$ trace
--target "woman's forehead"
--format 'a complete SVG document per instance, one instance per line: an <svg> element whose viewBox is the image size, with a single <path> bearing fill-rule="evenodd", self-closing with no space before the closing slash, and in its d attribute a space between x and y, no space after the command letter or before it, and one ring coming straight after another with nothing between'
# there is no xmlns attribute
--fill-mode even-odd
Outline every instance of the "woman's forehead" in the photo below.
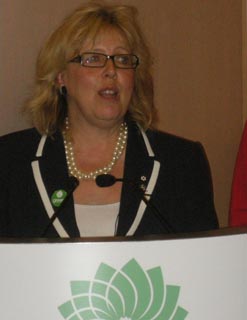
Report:
<svg viewBox="0 0 247 320"><path fill-rule="evenodd" d="M128 51L130 50L130 47L129 42L123 31L115 27L109 26L104 26L95 32L89 33L87 37L84 40L81 45L81 50L88 49L101 49L101 45L103 47L108 45L110 46L122 48Z"/></svg>

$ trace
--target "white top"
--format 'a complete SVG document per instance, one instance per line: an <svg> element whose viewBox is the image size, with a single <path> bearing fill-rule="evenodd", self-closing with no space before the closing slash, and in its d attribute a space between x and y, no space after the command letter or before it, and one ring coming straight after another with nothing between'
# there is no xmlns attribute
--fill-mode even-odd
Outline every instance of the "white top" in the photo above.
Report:
<svg viewBox="0 0 247 320"><path fill-rule="evenodd" d="M102 236L114 236L116 228L119 210L120 202L115 203L103 205L85 205L75 204L75 215L77 224L81 237Z"/></svg>

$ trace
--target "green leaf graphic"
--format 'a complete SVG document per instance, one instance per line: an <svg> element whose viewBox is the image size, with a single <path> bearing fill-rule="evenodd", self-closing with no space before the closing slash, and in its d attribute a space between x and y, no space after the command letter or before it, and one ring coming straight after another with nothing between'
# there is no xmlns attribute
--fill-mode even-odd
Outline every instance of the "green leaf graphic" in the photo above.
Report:
<svg viewBox="0 0 247 320"><path fill-rule="evenodd" d="M72 299L57 307L64 319L69 320L170 320L183 320L187 317L188 312L178 305L180 287L171 285L165 285L164 282L161 267L156 267L145 271L138 263L135 259L131 259L128 263L123 266L121 270L116 270L111 266L101 263L92 281L71 281L71 289Z"/></svg>

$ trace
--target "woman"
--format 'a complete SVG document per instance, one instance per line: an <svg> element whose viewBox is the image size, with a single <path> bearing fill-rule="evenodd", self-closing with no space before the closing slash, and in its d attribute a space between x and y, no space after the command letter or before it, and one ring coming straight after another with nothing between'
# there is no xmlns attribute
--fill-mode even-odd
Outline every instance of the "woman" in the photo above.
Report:
<svg viewBox="0 0 247 320"><path fill-rule="evenodd" d="M230 217L229 222L230 226L240 226L247 225L247 124L246 122L242 137L238 152L234 173L232 186L232 190L230 210Z"/></svg>
<svg viewBox="0 0 247 320"><path fill-rule="evenodd" d="M153 84L150 71L151 65L151 58L140 29L136 21L136 9L128 6L113 6L94 4L89 4L74 11L51 36L38 57L35 93L24 110L30 115L35 128L16 133L3 137L0 142L1 158L1 198L0 203L2 210L0 228L0 236L31 237L59 237L133 235L160 234L206 230L216 228L218 224L213 202L212 186L209 169L201 144L192 142L150 129L153 119ZM80 182L76 188L70 185L70 177L75 177ZM111 174L109 184L109 176L103 175L103 181L95 180L97 175ZM115 183L114 177L124 179Z"/></svg>

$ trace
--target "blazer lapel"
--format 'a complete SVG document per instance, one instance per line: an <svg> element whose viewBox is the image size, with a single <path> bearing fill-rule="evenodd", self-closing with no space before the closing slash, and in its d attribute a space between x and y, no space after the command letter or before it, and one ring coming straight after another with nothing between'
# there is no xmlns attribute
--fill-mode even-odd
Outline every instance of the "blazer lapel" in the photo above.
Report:
<svg viewBox="0 0 247 320"><path fill-rule="evenodd" d="M121 200L119 215L119 219L118 223L117 234L122 236L127 234L131 227L134 221L139 208L142 201L143 196L143 192L141 188L136 185L142 186L141 185L147 186L150 180L154 165L154 157L149 157L147 149L141 133L139 129L136 125L130 124L128 128L128 140L126 154L124 173L124 181L122 189ZM145 211L145 205L143 202L142 205L143 206Z"/></svg>
<svg viewBox="0 0 247 320"><path fill-rule="evenodd" d="M50 201L55 212L59 208L53 205L51 199L55 192L60 191L64 191L68 192L71 188L68 173L64 147L62 137L60 133L57 133L53 136L47 138L44 147L42 155L39 159L38 157L40 171L42 179ZM70 237L79 237L79 231L76 222L75 217L73 201L73 196L71 196L66 203L59 213L59 220L63 227L66 231Z"/></svg>

